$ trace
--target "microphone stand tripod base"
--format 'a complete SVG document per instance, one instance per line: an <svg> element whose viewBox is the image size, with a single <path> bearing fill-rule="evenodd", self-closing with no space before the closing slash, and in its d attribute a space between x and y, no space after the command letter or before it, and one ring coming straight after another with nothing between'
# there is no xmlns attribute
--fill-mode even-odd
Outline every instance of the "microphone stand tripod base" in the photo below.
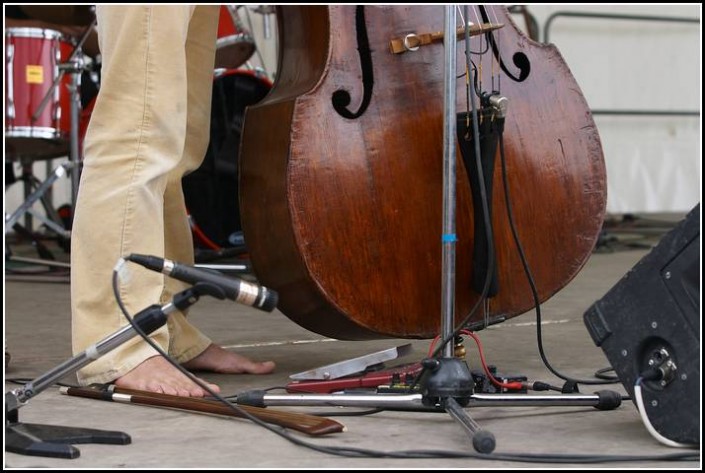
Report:
<svg viewBox="0 0 705 473"><path fill-rule="evenodd" d="M83 428L24 423L19 422L18 405L13 393L7 393L5 401L6 418L5 435L5 451L16 453L24 455L73 459L80 456L80 451L71 444L85 444L90 443L124 445L132 443L130 436L122 432Z"/></svg>
<svg viewBox="0 0 705 473"><path fill-rule="evenodd" d="M474 382L470 371L465 361L455 358L443 358L439 359L425 359L421 363L426 369L418 384L419 389L409 394L374 393L370 394L291 394L279 395L260 390L238 393L236 404L260 407L276 406L318 406L369 407L381 409L418 411L427 412L446 412L459 423L470 437L477 452L487 454L494 450L496 443L493 434L482 429L467 413L463 408L469 406L483 405L475 401L473 396ZM505 400L505 404L513 402Z"/></svg>
<svg viewBox="0 0 705 473"><path fill-rule="evenodd" d="M90 443L101 444L126 445L131 443L130 436L122 432L83 428L23 423L6 423L5 434L5 451L24 455L73 459L80 456L80 451L71 444L86 444Z"/></svg>
<svg viewBox="0 0 705 473"><path fill-rule="evenodd" d="M473 394L474 382L472 375L466 363L458 358L430 358L422 360L422 366L426 369L420 381L422 398L422 404L426 406L439 405L456 421L460 424L472 440L474 449L480 453L488 454L495 450L496 443L494 435L490 432L482 429L467 413L463 408L468 405Z"/></svg>
<svg viewBox="0 0 705 473"><path fill-rule="evenodd" d="M455 358L423 359L422 364L427 369L418 384L419 388L412 393L404 394L382 393L363 394L359 393L319 394L302 393L298 394L273 394L260 390L238 393L236 404L261 407L278 406L332 406L412 411L417 412L446 412L464 428L471 438L476 451L483 454L492 453L496 444L493 434L482 429L467 413L467 408L484 407L524 407L531 406L554 407L572 407L589 406L601 410L613 410L621 405L622 397L619 393L612 391L600 391L592 395L572 394L549 395L505 394L473 394L472 374L463 360Z"/></svg>
<svg viewBox="0 0 705 473"><path fill-rule="evenodd" d="M132 323L127 325L47 372L22 386L5 394L5 450L19 454L73 459L80 455L80 451L70 444L77 443L90 443L124 445L131 443L131 437L123 432L81 428L19 423L18 411L31 399L63 377L78 370L136 336L138 333L133 324L145 333L151 333L166 324L168 315L176 310L183 310L196 303L201 295L206 294L224 300L225 295L218 285L207 282L198 282L196 285L174 295L171 302L161 306L155 304L144 309L134 316ZM263 306L276 306L276 292L268 294Z"/></svg>

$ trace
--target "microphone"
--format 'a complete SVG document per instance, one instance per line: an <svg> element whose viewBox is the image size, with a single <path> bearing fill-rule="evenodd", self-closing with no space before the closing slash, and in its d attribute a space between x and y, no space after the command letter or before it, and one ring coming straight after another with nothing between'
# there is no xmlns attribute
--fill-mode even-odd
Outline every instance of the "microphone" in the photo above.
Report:
<svg viewBox="0 0 705 473"><path fill-rule="evenodd" d="M203 283L211 284L222 290L227 298L239 303L265 311L270 312L276 308L278 301L278 294L274 291L265 287L221 274L215 271L204 270L169 260L147 255L131 254L126 259L151 270L165 274L178 280L192 284Z"/></svg>

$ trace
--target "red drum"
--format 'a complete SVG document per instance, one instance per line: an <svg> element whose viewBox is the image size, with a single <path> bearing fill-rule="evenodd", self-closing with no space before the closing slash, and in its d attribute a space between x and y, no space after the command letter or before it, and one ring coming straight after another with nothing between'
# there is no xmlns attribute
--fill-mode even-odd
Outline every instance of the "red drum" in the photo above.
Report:
<svg viewBox="0 0 705 473"><path fill-rule="evenodd" d="M221 5L217 38L216 44L215 67L234 69L239 67L245 63L254 53L255 49L255 44L253 38L245 28L237 12L236 7L229 5Z"/></svg>
<svg viewBox="0 0 705 473"><path fill-rule="evenodd" d="M67 155L69 150L70 126L70 90L71 74L65 74L52 92L52 87L59 74L59 64L68 60L74 48L74 41L57 31L37 28L7 28L5 34L6 69L5 92L5 134L6 152L13 156L37 159L48 159ZM50 96L43 110L39 114L39 106L49 92Z"/></svg>
<svg viewBox="0 0 705 473"><path fill-rule="evenodd" d="M210 142L201 166L182 180L186 205L188 209L195 238L194 243L197 248L216 249L236 246L233 236L242 229L240 219L238 158L245 108L258 102L264 98L272 87L272 83L264 76L255 71L235 70L217 71L214 77L210 131Z"/></svg>

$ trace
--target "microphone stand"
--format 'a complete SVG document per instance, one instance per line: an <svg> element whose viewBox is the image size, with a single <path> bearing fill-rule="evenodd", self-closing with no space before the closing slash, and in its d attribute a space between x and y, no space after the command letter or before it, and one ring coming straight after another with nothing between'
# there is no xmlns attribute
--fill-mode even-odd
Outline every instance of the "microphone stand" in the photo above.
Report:
<svg viewBox="0 0 705 473"><path fill-rule="evenodd" d="M468 415L464 409L473 393L474 382L469 368L464 361L454 357L452 339L454 330L455 310L456 216L456 112L456 65L457 61L456 42L456 5L446 5L444 19L444 117L443 140L443 190L442 276L441 339L446 342L442 349L442 357L423 360L425 371L420 382L424 405L438 405L460 424L472 440L475 450L481 453L491 453L495 448L496 443L493 433L484 430Z"/></svg>
<svg viewBox="0 0 705 473"><path fill-rule="evenodd" d="M70 427L23 423L19 421L18 411L34 397L64 377L75 372L136 336L138 333L132 325L127 325L88 348L84 351L24 385L5 394L5 451L26 455L73 459L79 457L81 452L70 444L90 443L124 445L132 443L130 436L122 432ZM145 333L150 333L164 325L170 313L187 308L196 303L201 295L208 294L220 299L226 298L220 289L210 284L199 283L175 295L170 302L162 306L152 305L142 310L134 317L133 322Z"/></svg>

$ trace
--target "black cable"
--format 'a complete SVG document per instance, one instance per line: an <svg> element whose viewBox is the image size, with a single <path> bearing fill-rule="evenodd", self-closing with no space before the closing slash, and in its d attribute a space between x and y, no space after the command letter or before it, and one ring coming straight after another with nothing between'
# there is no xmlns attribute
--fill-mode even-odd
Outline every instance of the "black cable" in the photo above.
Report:
<svg viewBox="0 0 705 473"><path fill-rule="evenodd" d="M606 367L596 371L594 375L597 378L607 380L613 382L618 382L620 381L618 377L616 376L606 375L605 373L612 371L613 372L615 371L613 367Z"/></svg>
<svg viewBox="0 0 705 473"><path fill-rule="evenodd" d="M463 26L466 30L466 36L468 36L467 32L468 26L471 22L469 18L468 12L467 5L463 5L463 14L461 19L464 23ZM466 45L466 50L473 54L481 56L485 54L489 51L489 42L487 42L483 51L481 46L481 51L472 51L468 45ZM481 25L481 21L479 19L479 15L475 11L475 15L478 20L478 25L482 26ZM481 36L488 33L483 33L479 36Z"/></svg>
<svg viewBox="0 0 705 473"><path fill-rule="evenodd" d="M536 315L537 339L537 344L540 356L544 364L549 371L559 378L569 382L591 385L613 384L616 381L606 381L597 379L591 380L578 379L566 376L557 371L550 363L547 358L544 351L542 336L542 318L539 298L537 290L523 247L519 238L514 219L507 176L503 137L500 135L499 140L501 169L506 205L507 215L513 237L527 280L529 284L534 302Z"/></svg>
<svg viewBox="0 0 705 473"><path fill-rule="evenodd" d="M527 262L526 257L517 232L512 210L506 171L506 162L504 150L503 135L499 134L499 141L502 172L502 178L505 194L508 219L514 240L529 284L534 302L537 320L537 345L542 361L549 371L559 378L569 382L591 385L615 384L620 380L605 378L592 380L576 379L563 375L553 368L546 356L543 345L540 302L534 280ZM480 297L467 316L450 337L440 341L437 349L433 352L432 357L436 357L447 343L456 338L472 317L480 304L484 301L492 278L492 273L494 269L490 263L494 256L494 250L492 229L488 214L488 200L480 161L479 134L477 119L477 110L473 94L467 94L470 96L473 116L473 136L475 140L476 162L479 174L480 190L486 234L488 241L488 270ZM478 70L476 65L471 60L467 52L469 49L466 29L466 71L474 72L473 84L477 94L477 80ZM410 386L409 391L413 389L426 371L425 367L416 377ZM548 389L561 390L545 383L541 383Z"/></svg>
<svg viewBox="0 0 705 473"><path fill-rule="evenodd" d="M531 383L531 389L535 391L546 391L550 390L560 392L562 393L564 391L559 387L557 387L544 382L538 381L534 381L536 382Z"/></svg>

